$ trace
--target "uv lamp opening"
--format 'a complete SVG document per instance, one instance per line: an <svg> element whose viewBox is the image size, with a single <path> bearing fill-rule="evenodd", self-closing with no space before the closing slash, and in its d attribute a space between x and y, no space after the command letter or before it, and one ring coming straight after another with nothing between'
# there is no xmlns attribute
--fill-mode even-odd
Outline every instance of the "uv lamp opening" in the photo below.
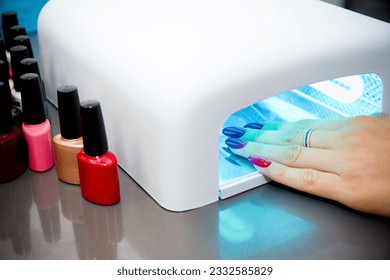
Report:
<svg viewBox="0 0 390 280"><path fill-rule="evenodd" d="M222 126L219 138L219 196L221 200L250 189L262 185L270 180L259 174L250 162L246 159L232 153L228 146L225 143L227 137L223 135L222 130L227 127L242 127L249 123L284 122L290 122L302 119L317 119L351 117L361 115L368 115L381 111L382 107L383 84L379 76L373 73L369 73L339 78L308 85L282 93L276 96L263 100L240 110L228 117Z"/></svg>

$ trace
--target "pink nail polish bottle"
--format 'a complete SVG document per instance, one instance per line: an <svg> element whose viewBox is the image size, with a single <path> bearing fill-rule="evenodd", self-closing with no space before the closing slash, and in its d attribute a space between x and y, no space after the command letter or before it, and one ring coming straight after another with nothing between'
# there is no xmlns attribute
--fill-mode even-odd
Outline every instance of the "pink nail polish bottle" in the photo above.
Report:
<svg viewBox="0 0 390 280"><path fill-rule="evenodd" d="M49 170L54 164L54 154L52 144L52 136L50 123L47 119L41 90L41 81L38 74L28 73L21 76L21 94L23 106L23 111L24 121L22 125L22 129L28 146L29 164L30 169L37 172L43 172Z"/></svg>

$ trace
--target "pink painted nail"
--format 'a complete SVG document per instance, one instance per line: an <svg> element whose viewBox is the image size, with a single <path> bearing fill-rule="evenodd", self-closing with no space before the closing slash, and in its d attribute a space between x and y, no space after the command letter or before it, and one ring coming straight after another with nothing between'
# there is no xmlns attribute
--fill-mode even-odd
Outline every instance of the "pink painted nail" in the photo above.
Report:
<svg viewBox="0 0 390 280"><path fill-rule="evenodd" d="M248 159L249 161L257 166L261 167L262 168L266 168L270 166L272 162L264 158L257 156L249 156Z"/></svg>

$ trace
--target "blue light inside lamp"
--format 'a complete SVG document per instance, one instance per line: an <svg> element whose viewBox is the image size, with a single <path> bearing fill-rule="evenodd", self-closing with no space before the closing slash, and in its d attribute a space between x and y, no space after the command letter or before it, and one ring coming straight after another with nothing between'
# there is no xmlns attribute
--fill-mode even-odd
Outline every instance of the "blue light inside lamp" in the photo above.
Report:
<svg viewBox="0 0 390 280"><path fill-rule="evenodd" d="M348 117L360 115L367 115L381 111L383 87L382 81L378 75L371 73L335 79L301 87L264 100L254 104L239 111L227 118L221 129L231 126L242 127L248 123L255 122L289 122L304 119L319 119ZM225 144L227 137L220 133L219 166L219 179L220 185L256 171L252 165L245 159L239 157L231 153L229 149Z"/></svg>

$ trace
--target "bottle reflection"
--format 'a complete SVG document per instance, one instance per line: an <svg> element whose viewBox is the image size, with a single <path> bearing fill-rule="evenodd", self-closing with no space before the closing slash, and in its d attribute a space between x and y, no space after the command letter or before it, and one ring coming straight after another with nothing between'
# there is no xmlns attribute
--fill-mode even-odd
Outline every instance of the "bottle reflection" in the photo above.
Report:
<svg viewBox="0 0 390 280"><path fill-rule="evenodd" d="M79 259L85 260L94 258L90 254L87 245L87 236L85 222L85 217L83 205L83 199L80 191L80 187L75 185L70 185L59 181L59 192L61 203L61 208L63 216L67 219L72 222L76 245L76 247Z"/></svg>
<svg viewBox="0 0 390 280"><path fill-rule="evenodd" d="M38 174L40 176L33 176L33 185L32 187L34 203L36 204L38 211L42 230L45 240L49 243L53 243L59 241L61 237L60 212L59 211L59 196L58 192L57 179L53 176L52 172L46 172Z"/></svg>
<svg viewBox="0 0 390 280"><path fill-rule="evenodd" d="M32 204L32 199L31 188L29 184L17 184L7 183L9 184L2 185L0 189L0 239L6 241L11 240L13 247L15 253L19 255L27 255L31 250L31 239L30 216L30 211Z"/></svg>
<svg viewBox="0 0 390 280"><path fill-rule="evenodd" d="M117 259L117 244L123 237L123 229L121 208L120 204L108 206L110 207L93 204L83 199L83 201L86 217L86 224L88 237L87 242L89 248L94 254L96 259Z"/></svg>
<svg viewBox="0 0 390 280"><path fill-rule="evenodd" d="M79 186L71 185L61 182L59 184L59 191L61 202L61 209L64 216L72 222L79 259L117 259L117 244L123 237L123 226L121 208L120 203L110 206L102 206L91 203L82 198Z"/></svg>

